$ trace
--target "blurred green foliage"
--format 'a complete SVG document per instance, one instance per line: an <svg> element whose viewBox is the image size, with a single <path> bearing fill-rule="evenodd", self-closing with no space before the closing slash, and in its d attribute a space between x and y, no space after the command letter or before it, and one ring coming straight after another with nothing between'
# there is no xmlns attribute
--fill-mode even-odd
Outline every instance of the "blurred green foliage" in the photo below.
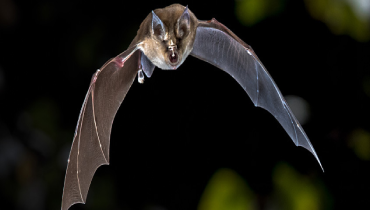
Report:
<svg viewBox="0 0 370 210"><path fill-rule="evenodd" d="M332 209L332 201L330 193L326 189L325 185L321 180L314 176L303 175L285 163L279 163L276 166L272 175L273 187L271 197L265 198L271 207L278 209L295 210L309 210ZM256 202L258 201L258 195L250 188L245 180L234 171L232 169L222 168L215 172L205 189L198 206L198 210L240 210L259 209Z"/></svg>
<svg viewBox="0 0 370 210"><path fill-rule="evenodd" d="M272 16L281 12L284 8L286 0L237 0L236 3L236 7L235 12L238 18L241 22L243 24L247 26L251 26L270 16Z"/></svg>
<svg viewBox="0 0 370 210"><path fill-rule="evenodd" d="M366 5L361 5L366 1L357 0L353 0L349 1L345 0L305 0L306 6L312 17L321 21L325 23L330 29L333 33L338 35L343 34L349 35L358 41L366 42L370 40L370 21L369 17L370 11L367 11L367 14L362 12L361 7L366 7Z"/></svg>
<svg viewBox="0 0 370 210"><path fill-rule="evenodd" d="M307 9L312 17L325 23L334 34L339 35L345 34L350 36L360 42L366 42L370 40L370 3L365 3L368 1L358 0L304 0ZM284 10L287 4L285 0L236 0L236 5L235 12L237 17L241 23L247 26L251 26L267 18L280 13Z"/></svg>
<svg viewBox="0 0 370 210"><path fill-rule="evenodd" d="M370 133L362 129L357 129L352 132L349 139L350 139L350 145L349 145L353 150L357 157L363 160L370 160Z"/></svg>
<svg viewBox="0 0 370 210"><path fill-rule="evenodd" d="M279 163L275 168L273 175L273 180L275 191L276 196L280 206L284 209L299 210L310 210L327 209L331 209L329 201L329 195L324 187L323 183L313 177L304 176L300 174L287 164L283 163Z"/></svg>
<svg viewBox="0 0 370 210"><path fill-rule="evenodd" d="M241 177L234 171L226 168L222 168L217 171L210 180L201 198L200 202L198 206L198 210L246 210L253 209L254 203L254 197L253 193L250 189L245 180Z"/></svg>

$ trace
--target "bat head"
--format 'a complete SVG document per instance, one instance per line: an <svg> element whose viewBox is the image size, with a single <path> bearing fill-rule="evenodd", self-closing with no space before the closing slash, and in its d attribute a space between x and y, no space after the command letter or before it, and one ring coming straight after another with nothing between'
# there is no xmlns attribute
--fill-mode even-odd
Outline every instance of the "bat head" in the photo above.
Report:
<svg viewBox="0 0 370 210"><path fill-rule="evenodd" d="M145 55L150 59L153 64L162 69L177 69L184 61L191 51L195 36L196 22L195 15L193 18L187 7L176 4L177 5L172 5L163 9L158 9L152 12L151 24L149 30L150 34L145 42L146 52L144 48Z"/></svg>

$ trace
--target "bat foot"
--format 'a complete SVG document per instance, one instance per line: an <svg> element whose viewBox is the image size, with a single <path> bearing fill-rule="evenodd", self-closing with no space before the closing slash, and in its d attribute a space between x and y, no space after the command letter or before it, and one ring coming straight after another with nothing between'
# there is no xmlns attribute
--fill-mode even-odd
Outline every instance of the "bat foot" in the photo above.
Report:
<svg viewBox="0 0 370 210"><path fill-rule="evenodd" d="M139 69L138 74L138 82L141 84L145 83L144 82L144 77L143 70L141 69Z"/></svg>

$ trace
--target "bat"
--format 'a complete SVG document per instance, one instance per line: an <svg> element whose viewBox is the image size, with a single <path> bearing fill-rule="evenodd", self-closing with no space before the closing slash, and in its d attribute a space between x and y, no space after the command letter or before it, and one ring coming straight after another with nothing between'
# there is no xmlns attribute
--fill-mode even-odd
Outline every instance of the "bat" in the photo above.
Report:
<svg viewBox="0 0 370 210"><path fill-rule="evenodd" d="M214 65L232 76L246 92L256 107L262 107L271 113L278 121L296 145L304 147L312 153L323 171L321 163L312 145L302 127L295 117L274 81L251 47L244 42L225 26L214 19L207 21L200 21L188 8L178 4L174 4L167 7L152 11L141 24L136 36L131 43L126 51L111 59L93 74L90 85L81 109L68 161L62 199L62 210L66 210L75 203L85 203L92 178L99 165L109 165L109 150L111 129L115 115L127 92L137 76L139 83L143 83L145 76L150 79L155 67L165 70L176 70L184 61L190 55Z"/></svg>

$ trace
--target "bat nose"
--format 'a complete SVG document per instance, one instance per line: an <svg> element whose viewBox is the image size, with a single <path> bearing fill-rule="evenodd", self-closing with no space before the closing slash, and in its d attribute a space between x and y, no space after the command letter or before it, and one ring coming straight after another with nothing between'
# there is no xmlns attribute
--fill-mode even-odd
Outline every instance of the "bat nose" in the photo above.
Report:
<svg viewBox="0 0 370 210"><path fill-rule="evenodd" d="M169 36L171 37L167 40L166 39L167 43L166 41L167 46L170 46L168 47L173 46L177 46L176 41L176 39L170 38L174 36Z"/></svg>
<svg viewBox="0 0 370 210"><path fill-rule="evenodd" d="M176 51L177 49L177 45L169 45L168 48L169 51Z"/></svg>

